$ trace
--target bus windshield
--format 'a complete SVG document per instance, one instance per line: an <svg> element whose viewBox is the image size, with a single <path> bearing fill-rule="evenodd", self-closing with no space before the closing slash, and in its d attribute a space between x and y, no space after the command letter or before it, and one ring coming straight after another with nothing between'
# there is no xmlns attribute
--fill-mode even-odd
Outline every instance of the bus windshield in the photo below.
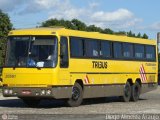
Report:
<svg viewBox="0 0 160 120"><path fill-rule="evenodd" d="M56 67L57 59L57 38L52 36L11 36L8 41L7 52L6 62L5 66L8 67Z"/></svg>

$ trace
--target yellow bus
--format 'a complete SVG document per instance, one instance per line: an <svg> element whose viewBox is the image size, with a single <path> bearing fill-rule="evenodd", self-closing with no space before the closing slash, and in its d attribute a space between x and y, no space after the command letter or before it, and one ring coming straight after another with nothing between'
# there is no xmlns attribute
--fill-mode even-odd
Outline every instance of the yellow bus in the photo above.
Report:
<svg viewBox="0 0 160 120"><path fill-rule="evenodd" d="M0 87L2 87L2 67L0 67Z"/></svg>
<svg viewBox="0 0 160 120"><path fill-rule="evenodd" d="M57 27L54 28L38 28L14 30L9 33L8 40L6 58L2 73L3 85L3 96L8 97L17 97L23 100L27 105L32 106L38 105L41 99L64 99L69 106L79 106L85 98L92 98L112 96L119 96L124 102L133 101L138 101L140 94L153 90L157 88L158 65L157 48L157 42L154 40L135 38L125 36L111 35L94 32L88 32L73 30Z"/></svg>

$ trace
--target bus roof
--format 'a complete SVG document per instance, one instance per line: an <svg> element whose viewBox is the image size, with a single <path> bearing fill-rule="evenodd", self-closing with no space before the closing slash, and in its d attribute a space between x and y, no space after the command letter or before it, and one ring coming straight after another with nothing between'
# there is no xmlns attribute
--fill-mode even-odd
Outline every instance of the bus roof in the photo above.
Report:
<svg viewBox="0 0 160 120"><path fill-rule="evenodd" d="M69 36L73 36L80 37L84 38L83 37L87 38L107 40L116 41L122 42L121 41L125 42L138 43L145 44L149 44L156 45L157 41L155 40L145 39L139 38L129 37L122 35L115 35L105 34L97 32L90 32L84 31L72 30L61 27L49 27L51 28L45 27L41 27L43 28L38 28L22 29L14 30L10 31L9 36L24 35L22 36L27 35L52 35Z"/></svg>

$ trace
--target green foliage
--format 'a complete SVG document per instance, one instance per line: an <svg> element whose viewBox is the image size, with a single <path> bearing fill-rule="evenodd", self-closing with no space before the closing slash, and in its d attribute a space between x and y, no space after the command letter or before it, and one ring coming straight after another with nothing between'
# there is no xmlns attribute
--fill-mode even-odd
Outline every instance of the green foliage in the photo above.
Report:
<svg viewBox="0 0 160 120"><path fill-rule="evenodd" d="M128 37L136 37L135 33L132 33L132 31L129 31L127 34Z"/></svg>
<svg viewBox="0 0 160 120"><path fill-rule="evenodd" d="M135 37L140 38L142 37L141 34L142 33L137 33L139 34Z"/></svg>
<svg viewBox="0 0 160 120"><path fill-rule="evenodd" d="M103 30L102 33L109 34L114 34L114 31L108 28L107 28Z"/></svg>
<svg viewBox="0 0 160 120"><path fill-rule="evenodd" d="M122 35L126 36L128 34L124 31L120 31L118 32L114 32L114 34L118 35Z"/></svg>
<svg viewBox="0 0 160 120"><path fill-rule="evenodd" d="M138 32L138 35L137 35L131 31L127 32L123 31L115 32L112 30L108 28L103 29L94 25L90 25L88 26L84 23L81 21L77 19L74 19L70 21L62 19L61 20L55 19L50 19L42 23L41 27L45 27L58 26L62 26L69 29L76 30L86 31L93 32L98 32L106 34L124 35L130 37L134 37L148 39L148 37L145 33L142 37L140 32L139 34Z"/></svg>
<svg viewBox="0 0 160 120"><path fill-rule="evenodd" d="M148 36L144 33L142 37L142 38L147 39L148 39Z"/></svg>
<svg viewBox="0 0 160 120"><path fill-rule="evenodd" d="M86 31L93 32L104 32L102 31L104 30L99 27L94 26L96 25L91 25L87 27L86 30Z"/></svg>
<svg viewBox="0 0 160 120"><path fill-rule="evenodd" d="M9 31L12 29L12 25L9 18L7 14L3 13L0 9L0 36L2 37L7 36Z"/></svg>
<svg viewBox="0 0 160 120"><path fill-rule="evenodd" d="M87 26L86 25L86 24L76 19L74 19L71 21L65 20L63 19L59 20L55 19L51 19L49 20L48 20L42 23L42 27L46 27L57 26L62 26L66 28L76 30L80 30L85 31Z"/></svg>
<svg viewBox="0 0 160 120"><path fill-rule="evenodd" d="M71 22L71 23L74 27L75 30L80 30L85 31L87 26L86 25L86 24L76 19L73 19Z"/></svg>
<svg viewBox="0 0 160 120"><path fill-rule="evenodd" d="M6 52L6 48L7 38L6 37L2 37L1 39L0 37L0 67L4 65L5 53L6 53L5 50Z"/></svg>
<svg viewBox="0 0 160 120"><path fill-rule="evenodd" d="M6 40L9 31L12 29L12 25L9 18L7 14L3 13L0 9L0 66L3 66L4 62L6 48L7 38Z"/></svg>

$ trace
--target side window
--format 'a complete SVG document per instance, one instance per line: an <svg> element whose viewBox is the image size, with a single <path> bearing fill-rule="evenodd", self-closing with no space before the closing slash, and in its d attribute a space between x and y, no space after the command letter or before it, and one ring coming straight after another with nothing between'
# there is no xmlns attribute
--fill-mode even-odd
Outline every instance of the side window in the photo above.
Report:
<svg viewBox="0 0 160 120"><path fill-rule="evenodd" d="M101 41L101 45L100 50L101 48L100 52L100 56L103 58L107 58L111 57L111 42L107 41Z"/></svg>
<svg viewBox="0 0 160 120"><path fill-rule="evenodd" d="M127 43L123 43L123 57L128 58L133 58L133 44Z"/></svg>
<svg viewBox="0 0 160 120"><path fill-rule="evenodd" d="M67 37L61 37L60 44L60 67L63 68L68 68L69 64L69 61L68 58L69 60L68 55L68 42Z"/></svg>
<svg viewBox="0 0 160 120"><path fill-rule="evenodd" d="M81 38L71 37L70 40L70 45L71 53L71 57L82 57L83 55L83 40Z"/></svg>
<svg viewBox="0 0 160 120"><path fill-rule="evenodd" d="M91 40L85 39L85 52L87 53L85 53L87 57L98 57L99 55L99 45L98 47L99 43L98 45L99 42L95 40Z"/></svg>
<svg viewBox="0 0 160 120"><path fill-rule="evenodd" d="M121 43L117 42L114 42L113 45L114 57L117 58L121 58L122 56L122 47Z"/></svg>
<svg viewBox="0 0 160 120"><path fill-rule="evenodd" d="M153 46L146 46L146 58L150 60L155 60L155 47Z"/></svg>
<svg viewBox="0 0 160 120"><path fill-rule="evenodd" d="M137 45L136 43L135 48L135 58L140 59L144 59L145 55L144 57L144 45Z"/></svg>

